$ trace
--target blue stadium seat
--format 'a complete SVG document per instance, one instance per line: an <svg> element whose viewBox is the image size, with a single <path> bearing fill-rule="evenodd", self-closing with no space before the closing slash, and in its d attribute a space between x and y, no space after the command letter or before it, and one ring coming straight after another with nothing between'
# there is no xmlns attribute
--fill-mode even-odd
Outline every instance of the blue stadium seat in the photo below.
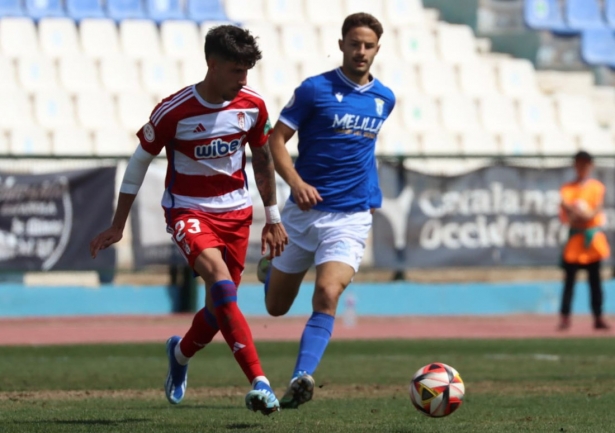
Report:
<svg viewBox="0 0 615 433"><path fill-rule="evenodd" d="M21 0L0 0L0 17L5 16L23 16L24 12L21 6Z"/></svg>
<svg viewBox="0 0 615 433"><path fill-rule="evenodd" d="M108 17L117 21L121 21L127 19L139 19L146 18L141 0L107 0L107 13Z"/></svg>
<svg viewBox="0 0 615 433"><path fill-rule="evenodd" d="M159 23L166 20L179 20L186 19L180 0L147 0L146 3L147 12L149 18Z"/></svg>
<svg viewBox="0 0 615 433"><path fill-rule="evenodd" d="M200 0L188 0L187 7L188 18L199 23L205 21L228 21L223 4L221 0L210 0L206 1Z"/></svg>
<svg viewBox="0 0 615 433"><path fill-rule="evenodd" d="M605 27L605 23L602 18L600 5L598 0L567 0L565 9L566 15L566 20L569 27L576 30L592 29Z"/></svg>
<svg viewBox="0 0 615 433"><path fill-rule="evenodd" d="M106 16L102 7L100 0L66 0L66 8L69 16L77 21L88 18L105 18Z"/></svg>
<svg viewBox="0 0 615 433"><path fill-rule="evenodd" d="M540 30L549 30L560 33L570 33L571 31L564 21L562 11L558 0L526 0L524 4L524 18L526 23L530 28Z"/></svg>
<svg viewBox="0 0 615 433"><path fill-rule="evenodd" d="M25 10L27 15L36 20L47 17L64 17L65 13L63 9L62 0L25 0Z"/></svg>
<svg viewBox="0 0 615 433"><path fill-rule="evenodd" d="M604 29L592 29L583 31L581 41L581 49L583 60L591 65L606 65L615 67L615 36L612 29L602 28Z"/></svg>

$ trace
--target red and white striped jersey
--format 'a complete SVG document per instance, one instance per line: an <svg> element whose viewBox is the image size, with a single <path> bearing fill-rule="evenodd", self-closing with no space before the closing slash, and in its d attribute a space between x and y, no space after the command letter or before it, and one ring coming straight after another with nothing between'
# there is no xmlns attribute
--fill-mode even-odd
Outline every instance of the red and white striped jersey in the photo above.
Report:
<svg viewBox="0 0 615 433"><path fill-rule="evenodd" d="M234 100L218 104L211 104L203 100L192 85L165 99L155 107L148 122L138 131L137 135L144 150L156 156L165 147L168 163L162 207L168 208L185 208L218 213L248 208L252 204L247 188L247 179L245 173L245 146L248 142L253 149L266 144L269 135L270 125L264 100L252 89L244 87Z"/></svg>

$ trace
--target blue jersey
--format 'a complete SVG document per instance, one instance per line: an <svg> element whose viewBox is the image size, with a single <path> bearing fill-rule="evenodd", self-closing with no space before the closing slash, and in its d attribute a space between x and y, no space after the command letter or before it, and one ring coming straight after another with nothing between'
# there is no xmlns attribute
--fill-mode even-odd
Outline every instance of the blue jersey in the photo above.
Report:
<svg viewBox="0 0 615 433"><path fill-rule="evenodd" d="M375 150L376 138L385 120L389 116L395 105L395 97L392 91L374 78L366 85L358 85L347 78L339 68L307 79L296 89L294 95L281 113L280 121L298 132L299 143L298 148L299 154L295 164L297 172L305 182L315 187L323 199L314 209L331 212L355 212L380 207L382 200L376 168Z"/></svg>

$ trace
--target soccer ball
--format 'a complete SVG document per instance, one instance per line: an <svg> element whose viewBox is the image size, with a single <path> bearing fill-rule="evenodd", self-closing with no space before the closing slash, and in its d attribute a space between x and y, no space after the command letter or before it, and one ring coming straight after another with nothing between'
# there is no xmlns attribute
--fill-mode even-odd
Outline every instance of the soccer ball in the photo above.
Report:
<svg viewBox="0 0 615 433"><path fill-rule="evenodd" d="M449 415L455 411L462 403L465 391L464 384L459 374L454 368L442 363L431 363L418 370L413 377L410 386L410 397L413 404L421 413L431 417L443 417Z"/></svg>

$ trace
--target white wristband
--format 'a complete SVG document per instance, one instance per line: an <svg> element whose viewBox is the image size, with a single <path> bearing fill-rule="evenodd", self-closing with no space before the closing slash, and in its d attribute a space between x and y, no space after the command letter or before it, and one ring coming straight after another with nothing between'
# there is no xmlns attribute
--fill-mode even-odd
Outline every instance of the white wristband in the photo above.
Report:
<svg viewBox="0 0 615 433"><path fill-rule="evenodd" d="M265 209L266 223L269 224L277 224L281 222L281 219L279 210L277 205L272 205L274 206L266 206Z"/></svg>

